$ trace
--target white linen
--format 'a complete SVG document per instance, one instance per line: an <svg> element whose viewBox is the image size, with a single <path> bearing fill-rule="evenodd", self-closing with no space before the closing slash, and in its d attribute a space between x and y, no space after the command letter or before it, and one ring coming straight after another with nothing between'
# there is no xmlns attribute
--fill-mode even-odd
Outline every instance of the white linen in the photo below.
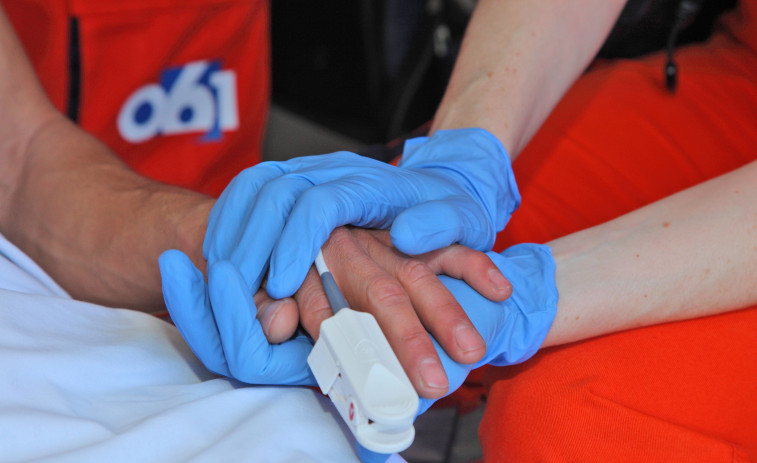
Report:
<svg viewBox="0 0 757 463"><path fill-rule="evenodd" d="M351 434L344 426L330 402L312 388L247 387L209 374L170 324L140 312L102 307L73 300L27 257L0 235L0 462L30 461L39 462L246 462L356 462Z"/></svg>

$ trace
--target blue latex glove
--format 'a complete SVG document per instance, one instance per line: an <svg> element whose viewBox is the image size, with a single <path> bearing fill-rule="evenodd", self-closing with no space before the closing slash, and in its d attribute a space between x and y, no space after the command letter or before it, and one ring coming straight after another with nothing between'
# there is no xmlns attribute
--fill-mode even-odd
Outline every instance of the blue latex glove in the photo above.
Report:
<svg viewBox="0 0 757 463"><path fill-rule="evenodd" d="M312 349L310 338L302 334L284 343L273 345L269 344L256 316L257 311L251 294L242 277L234 266L227 261L218 261L208 267L208 286L202 274L183 252L169 249L160 256L159 263L165 302L172 319L184 339L207 368L215 373L253 384L316 385L307 363L307 357Z"/></svg>
<svg viewBox="0 0 757 463"><path fill-rule="evenodd" d="M171 250L162 254L159 261L166 304L179 331L202 362L213 372L255 384L316 384L307 366L307 356L313 347L304 334L279 345L269 345L256 317L255 305L243 279L231 263L222 260L209 267L210 291L206 285L202 275L182 252ZM486 355L475 365L460 364L452 360L434 339L434 345L449 379L450 393L459 388L471 370L485 364L501 366L515 364L526 360L539 349L556 315L557 293L555 281L555 262L547 245L523 244L508 249L501 254L487 253L514 288L511 297L502 302L493 302L483 297L462 281L444 276L438 277L459 302L487 344ZM358 454L363 462L384 462L389 456L371 452L357 445ZM418 414L425 412L435 401L422 398Z"/></svg>
<svg viewBox="0 0 757 463"><path fill-rule="evenodd" d="M478 331L486 342L487 348L485 356L475 365L460 364L452 360L434 339L435 346L449 380L449 394L461 386L471 370L487 364L498 366L512 365L522 362L533 356L542 344L556 315L558 295L555 280L555 263L548 246L533 244L520 244L512 247L499 254L491 252L487 253L507 279L512 283L513 291L511 297L502 302L494 302L480 295L463 281L444 276L438 277L459 302ZM371 463L385 462L389 455L377 454L358 446L358 454L362 462ZM435 399L421 399L418 415L422 414L434 403Z"/></svg>
<svg viewBox="0 0 757 463"><path fill-rule="evenodd" d="M402 163L397 167L347 152L291 159L285 162L266 162L245 170L231 182L212 209L202 252L210 264L218 260L228 260L238 267L250 290L256 290L268 270L267 292L277 299L292 295L301 285L319 249L335 227L348 224L370 228L391 228L392 241L400 251L412 255L423 253L457 242L479 250L490 250L498 230L503 229L520 200L507 153L496 137L482 129L461 129L437 132L430 138L418 138L407 141Z"/></svg>

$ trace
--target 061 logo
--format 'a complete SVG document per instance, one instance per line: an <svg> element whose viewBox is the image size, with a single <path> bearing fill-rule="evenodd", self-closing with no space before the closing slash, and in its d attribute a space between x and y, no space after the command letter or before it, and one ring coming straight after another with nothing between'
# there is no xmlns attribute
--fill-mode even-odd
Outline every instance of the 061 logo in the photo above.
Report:
<svg viewBox="0 0 757 463"><path fill-rule="evenodd" d="M142 86L129 96L120 111L117 121L118 130L123 138L133 143L143 142L157 136L201 132L200 141L211 141L220 139L222 132L237 129L239 124L237 107L236 76L232 70L221 70L220 61L195 61L179 67L166 68L161 74L159 83Z"/></svg>

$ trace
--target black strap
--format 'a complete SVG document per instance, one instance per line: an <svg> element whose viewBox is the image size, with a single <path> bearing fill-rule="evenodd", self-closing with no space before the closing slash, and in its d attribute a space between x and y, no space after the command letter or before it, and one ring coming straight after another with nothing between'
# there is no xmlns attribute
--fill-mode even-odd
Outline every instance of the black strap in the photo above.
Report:
<svg viewBox="0 0 757 463"><path fill-rule="evenodd" d="M677 87L677 81L678 71L677 66L674 60L674 54L677 38L683 26L687 24L689 20L695 16L701 7L703 0L681 0L676 11L676 17L668 37L666 49L667 49L667 61L664 68L666 86L671 93L674 93Z"/></svg>

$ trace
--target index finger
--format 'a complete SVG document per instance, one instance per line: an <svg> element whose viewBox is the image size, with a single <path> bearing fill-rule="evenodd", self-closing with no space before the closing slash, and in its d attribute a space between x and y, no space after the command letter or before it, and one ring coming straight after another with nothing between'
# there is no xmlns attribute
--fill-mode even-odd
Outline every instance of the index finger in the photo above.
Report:
<svg viewBox="0 0 757 463"><path fill-rule="evenodd" d="M430 336L416 314L409 297L396 279L380 267L369 257L346 229L341 228L334 231L324 247L324 256L329 267L344 295L354 309L371 313L376 319L413 385L421 396L431 398L440 398L447 392L449 383ZM307 315L308 306L298 300L301 312L301 319L305 328L311 333L317 332L320 317Z"/></svg>

